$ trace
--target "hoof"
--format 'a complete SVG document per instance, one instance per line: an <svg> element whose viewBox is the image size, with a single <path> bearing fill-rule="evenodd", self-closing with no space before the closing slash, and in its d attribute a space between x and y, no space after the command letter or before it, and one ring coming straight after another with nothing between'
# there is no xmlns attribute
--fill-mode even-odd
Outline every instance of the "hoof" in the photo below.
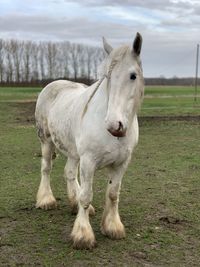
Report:
<svg viewBox="0 0 200 267"><path fill-rule="evenodd" d="M125 230L124 226L121 222L120 220L115 222L116 221L110 220L111 221L105 220L107 221L102 222L101 229L102 234L110 238L111 239L121 239L125 238L126 234L125 235Z"/></svg>
<svg viewBox="0 0 200 267"><path fill-rule="evenodd" d="M94 239L95 240L91 239L93 240L82 238L80 238L78 239L72 236L71 236L73 244L73 248L78 250L82 250L85 249L90 250L94 248L95 246L96 248L96 240Z"/></svg>
<svg viewBox="0 0 200 267"><path fill-rule="evenodd" d="M41 199L38 199L36 204L36 208L40 208L46 210L53 209L57 208L57 203L54 197L52 196L46 196Z"/></svg>
<svg viewBox="0 0 200 267"><path fill-rule="evenodd" d="M103 235L109 237L111 239L115 240L119 240L125 238L126 235L124 230L116 230L118 231L114 230L110 230L109 228L109 230L102 228L101 227L101 231Z"/></svg>
<svg viewBox="0 0 200 267"><path fill-rule="evenodd" d="M96 246L96 242L94 234L92 228L90 224L84 225L83 225L77 221L76 220L71 234L71 239L73 243L73 248L78 249L91 249L95 247Z"/></svg>

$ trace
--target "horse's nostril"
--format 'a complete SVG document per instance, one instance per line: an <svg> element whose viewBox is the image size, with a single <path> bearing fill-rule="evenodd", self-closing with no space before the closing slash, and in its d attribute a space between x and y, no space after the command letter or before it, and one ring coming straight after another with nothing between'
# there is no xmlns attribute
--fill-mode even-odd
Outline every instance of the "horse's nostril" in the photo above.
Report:
<svg viewBox="0 0 200 267"><path fill-rule="evenodd" d="M118 131L122 131L123 129L123 125L121 121L119 121L119 126L117 130Z"/></svg>
<svg viewBox="0 0 200 267"><path fill-rule="evenodd" d="M123 123L120 121L116 121L116 123L112 125L112 124L109 125L107 129L109 133L110 132L113 136L118 137L124 137L126 134L126 127L124 127Z"/></svg>

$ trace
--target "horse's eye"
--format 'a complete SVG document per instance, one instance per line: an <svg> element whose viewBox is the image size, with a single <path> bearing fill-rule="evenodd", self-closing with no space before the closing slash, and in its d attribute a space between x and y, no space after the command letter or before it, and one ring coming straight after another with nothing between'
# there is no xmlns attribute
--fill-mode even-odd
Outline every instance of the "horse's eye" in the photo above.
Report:
<svg viewBox="0 0 200 267"><path fill-rule="evenodd" d="M136 78L136 73L131 73L130 75L130 79L133 80L137 79Z"/></svg>

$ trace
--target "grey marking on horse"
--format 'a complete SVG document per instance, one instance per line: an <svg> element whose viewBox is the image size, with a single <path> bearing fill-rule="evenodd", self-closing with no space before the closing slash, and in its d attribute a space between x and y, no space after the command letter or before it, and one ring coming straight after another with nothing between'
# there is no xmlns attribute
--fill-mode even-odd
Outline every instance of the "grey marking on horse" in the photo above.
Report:
<svg viewBox="0 0 200 267"><path fill-rule="evenodd" d="M63 151L68 152L68 150L67 149L61 141L62 140L60 140L57 138L55 133L53 131L52 133L52 138L55 144L59 149Z"/></svg>

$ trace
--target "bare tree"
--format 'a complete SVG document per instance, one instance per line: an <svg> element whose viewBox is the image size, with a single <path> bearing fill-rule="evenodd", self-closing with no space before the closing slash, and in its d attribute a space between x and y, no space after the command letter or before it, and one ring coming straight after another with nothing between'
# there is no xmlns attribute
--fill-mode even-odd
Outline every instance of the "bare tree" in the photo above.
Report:
<svg viewBox="0 0 200 267"><path fill-rule="evenodd" d="M35 81L39 79L39 70L38 65L39 59L38 61L39 55L39 45L37 43L33 43L32 46L31 50L32 64L32 80Z"/></svg>
<svg viewBox="0 0 200 267"><path fill-rule="evenodd" d="M67 42L63 42L61 47L62 53L63 57L62 55L63 65L63 71L64 69L63 77L68 78L70 77L70 54L69 56L70 52L70 43L66 41Z"/></svg>
<svg viewBox="0 0 200 267"><path fill-rule="evenodd" d="M68 79L69 79L70 75L70 57L69 55L70 43L66 41L67 42L62 42L57 44L57 54L56 58L57 64L57 73L58 77L62 77Z"/></svg>
<svg viewBox="0 0 200 267"><path fill-rule="evenodd" d="M12 57L11 43L10 41L6 41L5 44L5 51L6 57L5 62L6 60L5 67L5 76L6 76L5 78L6 82L10 82L14 81L14 77L12 76L14 76L13 72L14 74L14 69Z"/></svg>
<svg viewBox="0 0 200 267"><path fill-rule="evenodd" d="M28 41L24 43L24 47L23 60L23 65L24 71L23 80L27 82L31 81L30 80L30 76L31 70L30 72L31 64L31 52L33 44L31 41Z"/></svg>
<svg viewBox="0 0 200 267"><path fill-rule="evenodd" d="M92 67L92 61L94 56L94 52L95 52L93 48L88 46L85 48L86 60L86 66L87 80L89 81L91 77Z"/></svg>
<svg viewBox="0 0 200 267"><path fill-rule="evenodd" d="M97 48L94 48L93 67L94 65L94 73L93 75L96 81L98 78L98 68L100 64L103 60L105 58L105 54L103 50L104 49L99 48L95 47Z"/></svg>
<svg viewBox="0 0 200 267"><path fill-rule="evenodd" d="M78 63L79 77L82 78L86 78L86 67L85 69L86 63L86 53L85 51L86 47L82 45L81 45L79 50L78 59Z"/></svg>
<svg viewBox="0 0 200 267"><path fill-rule="evenodd" d="M56 61L57 51L56 44L51 42L48 42L47 44L46 57L48 72L48 78L54 79L55 77L56 79Z"/></svg>
<svg viewBox="0 0 200 267"><path fill-rule="evenodd" d="M102 59L103 57L102 49L87 46L68 42L52 43L54 42L42 42L38 43L31 41L7 40L5 41L0 38L0 82L6 81L9 82L18 82L22 81L28 82L47 79L65 78L68 79L73 78L75 81L79 78L87 78L88 82L95 77L97 79L97 67Z"/></svg>
<svg viewBox="0 0 200 267"><path fill-rule="evenodd" d="M5 55L4 46L4 42L1 38L0 40L0 82L4 81L3 80L4 72L4 59Z"/></svg>
<svg viewBox="0 0 200 267"><path fill-rule="evenodd" d="M79 65L80 53L81 49L81 45L79 44L72 43L70 46L70 50L71 64L72 69L73 73L73 77L75 81L78 77Z"/></svg>
<svg viewBox="0 0 200 267"><path fill-rule="evenodd" d="M45 59L46 61L45 57L46 45L44 42L40 42L40 44L38 46L38 63L39 69L40 79L43 80L46 78L46 63Z"/></svg>
<svg viewBox="0 0 200 267"><path fill-rule="evenodd" d="M11 40L10 43L10 48L13 61L13 62L15 69L15 80L16 82L20 82L21 72L20 74L21 68L21 61L22 63L21 58L22 60L23 47L24 43L20 41L15 40Z"/></svg>
<svg viewBox="0 0 200 267"><path fill-rule="evenodd" d="M64 42L63 45L63 51L62 49L63 54L64 72L64 76L62 77L69 78L70 76L70 52L69 54L70 50L70 42Z"/></svg>

